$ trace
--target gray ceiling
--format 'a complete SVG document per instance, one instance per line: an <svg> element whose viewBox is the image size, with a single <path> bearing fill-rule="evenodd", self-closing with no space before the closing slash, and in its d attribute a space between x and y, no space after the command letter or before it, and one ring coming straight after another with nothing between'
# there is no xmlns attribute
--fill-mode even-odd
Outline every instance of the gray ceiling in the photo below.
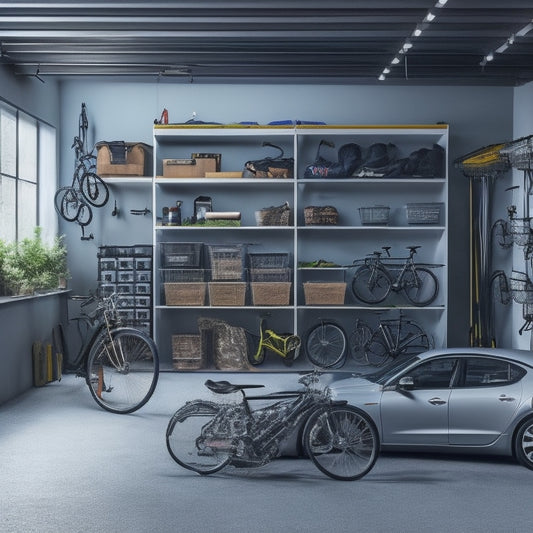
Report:
<svg viewBox="0 0 533 533"><path fill-rule="evenodd" d="M184 81L205 82L249 82L376 83L386 67L391 68L382 84L464 84L516 86L533 80L533 0L448 0L443 7L435 0L208 0L176 1L45 1L20 1L0 2L0 61L11 66L17 75L37 75L44 80L50 76L160 76L173 74ZM430 23L426 19L428 11L436 16ZM423 30L420 36L412 35L417 27ZM485 59L491 51L494 57L490 62ZM413 46L403 53L405 43ZM396 56L400 63L390 65Z"/></svg>

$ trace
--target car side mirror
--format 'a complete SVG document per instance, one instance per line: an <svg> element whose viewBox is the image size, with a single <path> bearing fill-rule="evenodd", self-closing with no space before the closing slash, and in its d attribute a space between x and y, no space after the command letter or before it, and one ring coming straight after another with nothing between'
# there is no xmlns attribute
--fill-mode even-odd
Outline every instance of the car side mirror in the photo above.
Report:
<svg viewBox="0 0 533 533"><path fill-rule="evenodd" d="M413 377L409 376L404 376L399 380L398 385L399 388L405 390L412 390L414 387L414 381Z"/></svg>

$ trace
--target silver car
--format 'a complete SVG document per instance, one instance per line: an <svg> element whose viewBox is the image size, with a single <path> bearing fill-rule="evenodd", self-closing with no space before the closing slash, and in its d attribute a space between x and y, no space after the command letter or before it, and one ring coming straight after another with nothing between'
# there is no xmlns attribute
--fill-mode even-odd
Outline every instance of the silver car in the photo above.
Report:
<svg viewBox="0 0 533 533"><path fill-rule="evenodd" d="M479 348L456 348L440 350L433 350L404 360L396 359L393 364L366 375L333 376L330 385L334 398L345 400L367 412L373 419L380 434L382 450L458 452L465 453L513 455L522 464L533 470L533 352L518 350Z"/></svg>

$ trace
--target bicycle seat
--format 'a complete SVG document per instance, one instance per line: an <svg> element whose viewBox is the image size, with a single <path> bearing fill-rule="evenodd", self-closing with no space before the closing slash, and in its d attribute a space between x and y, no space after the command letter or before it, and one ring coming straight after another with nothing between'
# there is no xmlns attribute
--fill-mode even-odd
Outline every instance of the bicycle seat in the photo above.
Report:
<svg viewBox="0 0 533 533"><path fill-rule="evenodd" d="M413 252L422 247L419 245L415 246L407 246L406 248L409 250L413 251Z"/></svg>
<svg viewBox="0 0 533 533"><path fill-rule="evenodd" d="M227 394L239 391L246 389L257 388L261 388L265 385L247 384L249 385L244 384L244 385L233 384L227 381L214 381L209 379L205 381L205 386L210 390L215 393L222 394Z"/></svg>

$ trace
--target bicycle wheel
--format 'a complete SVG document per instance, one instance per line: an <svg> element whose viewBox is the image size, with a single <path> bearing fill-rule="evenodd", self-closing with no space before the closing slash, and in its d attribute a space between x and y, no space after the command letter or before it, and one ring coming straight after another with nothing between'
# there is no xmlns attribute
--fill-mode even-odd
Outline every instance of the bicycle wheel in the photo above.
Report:
<svg viewBox="0 0 533 533"><path fill-rule="evenodd" d="M355 273L352 281L351 288L353 294L356 299L368 304L376 304L385 300L389 294L391 289L391 279L387 272L380 266L376 266L370 267L363 264Z"/></svg>
<svg viewBox="0 0 533 533"><path fill-rule="evenodd" d="M343 329L338 325L330 321L322 321L310 329L306 335L305 346L307 356L311 363L321 368L341 367L345 361L347 345L347 338Z"/></svg>
<svg viewBox="0 0 533 533"><path fill-rule="evenodd" d="M211 438L211 444L217 444L210 446L209 437L209 429L212 425L211 422L220 410L220 406L212 402L198 400L181 407L172 417L168 425L166 433L166 440L167 448L172 458L182 467L196 472L203 475L214 473L220 470L227 465L231 457L230 451L232 444L229 438L227 447L222 446L222 439L215 437Z"/></svg>
<svg viewBox="0 0 533 533"><path fill-rule="evenodd" d="M378 330L373 333L373 334L368 343L366 349L366 358L369 365L378 367L384 365L388 361L391 356L391 354L383 338L382 331Z"/></svg>
<svg viewBox="0 0 533 533"><path fill-rule="evenodd" d="M370 364L366 354L366 347L372 336L372 329L364 322L357 320L355 328L350 337L350 345L352 349L352 355L357 364L362 365L366 365Z"/></svg>
<svg viewBox="0 0 533 533"><path fill-rule="evenodd" d="M81 203L80 207L76 221L80 226L86 226L90 224L92 220L93 216L92 210L89 205L85 203Z"/></svg>
<svg viewBox="0 0 533 533"><path fill-rule="evenodd" d="M434 273L428 269L423 267L414 267L414 269L409 269L405 271L402 282L404 293L408 301L415 306L426 306L432 303L437 296L439 287L438 280Z"/></svg>
<svg viewBox="0 0 533 533"><path fill-rule="evenodd" d="M82 205L74 188L69 186L67 187L62 187L57 190L54 196L54 205L57 213L68 222L74 222L77 218Z"/></svg>
<svg viewBox="0 0 533 533"><path fill-rule="evenodd" d="M121 414L131 413L143 406L151 397L157 384L159 372L159 360L156 347L152 339L142 332L131 328L117 328L110 331L111 342L105 328L103 334L99 335L91 347L87 361L87 383L94 399L101 407L108 411Z"/></svg>
<svg viewBox="0 0 533 533"><path fill-rule="evenodd" d="M361 410L349 405L333 406L319 410L312 414L306 424L304 432L304 449L318 469L328 476L337 480L356 480L366 475L373 467L379 454L379 436L376 428L370 417Z"/></svg>
<svg viewBox="0 0 533 533"><path fill-rule="evenodd" d="M509 231L507 220L499 219L495 221L492 227L491 233L492 237L500 247L506 249L510 248L513 244L513 236L510 230Z"/></svg>
<svg viewBox="0 0 533 533"><path fill-rule="evenodd" d="M403 354L410 355L416 355L432 348L432 340L417 323L405 320L401 322L399 335L400 339L399 346L399 352L397 355Z"/></svg>
<svg viewBox="0 0 533 533"><path fill-rule="evenodd" d="M105 205L109 198L109 191L106 183L96 174L92 172L85 172L82 176L80 182L80 189L84 197L88 203L95 207L101 207Z"/></svg>

